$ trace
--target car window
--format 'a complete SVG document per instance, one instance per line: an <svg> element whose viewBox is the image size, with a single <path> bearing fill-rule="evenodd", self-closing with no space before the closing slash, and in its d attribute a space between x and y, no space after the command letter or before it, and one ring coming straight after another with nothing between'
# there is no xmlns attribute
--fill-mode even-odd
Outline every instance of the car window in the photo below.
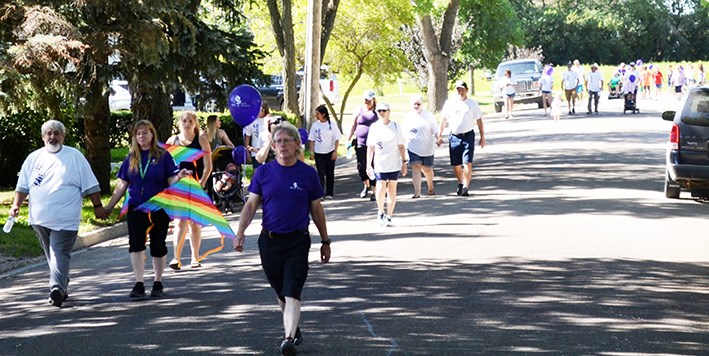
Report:
<svg viewBox="0 0 709 356"><path fill-rule="evenodd" d="M709 126L709 89L706 90L700 89L691 92L685 104L681 118L682 122L689 125L700 126Z"/></svg>
<svg viewBox="0 0 709 356"><path fill-rule="evenodd" d="M513 75L540 73L542 70L541 66L539 62L533 61L535 62L528 62L512 63L506 64L499 66L496 73L496 77L502 77L506 69L510 69Z"/></svg>

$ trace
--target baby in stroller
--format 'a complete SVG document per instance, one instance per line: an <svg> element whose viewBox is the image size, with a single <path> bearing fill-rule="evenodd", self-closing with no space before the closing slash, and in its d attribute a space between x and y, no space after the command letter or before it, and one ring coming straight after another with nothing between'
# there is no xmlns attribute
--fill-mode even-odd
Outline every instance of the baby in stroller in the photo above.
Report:
<svg viewBox="0 0 709 356"><path fill-rule="evenodd" d="M210 192L210 196L216 207L223 212L235 212L237 204L243 203L243 171L239 164L235 163L232 158L232 149L229 147L217 147L212 154L212 158L214 170L212 174L211 184L209 188Z"/></svg>

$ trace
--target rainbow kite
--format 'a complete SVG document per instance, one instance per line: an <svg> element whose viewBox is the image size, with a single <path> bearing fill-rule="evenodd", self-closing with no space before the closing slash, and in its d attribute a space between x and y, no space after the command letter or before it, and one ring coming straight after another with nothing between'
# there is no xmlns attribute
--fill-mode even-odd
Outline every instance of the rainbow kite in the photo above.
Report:
<svg viewBox="0 0 709 356"><path fill-rule="evenodd" d="M182 162L193 162L200 158L208 152L194 148L176 145L172 145L164 143L160 143L159 145L170 153L175 161L178 165Z"/></svg>
<svg viewBox="0 0 709 356"><path fill-rule="evenodd" d="M190 220L202 226L210 225L214 225L221 236L221 246L207 252L197 260L200 261L211 253L221 250L224 244L224 238L236 239L236 235L219 210L213 204L210 198L202 188L198 181L190 176L180 180L136 208L136 209L147 212L163 209L171 219ZM184 235L180 237L179 244L184 244Z"/></svg>
<svg viewBox="0 0 709 356"><path fill-rule="evenodd" d="M128 206L128 202L130 197L128 190L127 188L125 193L122 207L119 213L118 219L121 219L126 213L127 215L129 204Z"/></svg>

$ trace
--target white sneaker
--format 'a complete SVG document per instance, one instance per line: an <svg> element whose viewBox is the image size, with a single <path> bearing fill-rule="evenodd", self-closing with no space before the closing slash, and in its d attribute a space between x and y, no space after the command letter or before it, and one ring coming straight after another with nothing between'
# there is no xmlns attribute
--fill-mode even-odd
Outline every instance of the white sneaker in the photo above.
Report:
<svg viewBox="0 0 709 356"><path fill-rule="evenodd" d="M385 219L385 225L386 227L390 227L393 226L392 221L390 217L386 216Z"/></svg>
<svg viewBox="0 0 709 356"><path fill-rule="evenodd" d="M367 196L368 190L369 189L365 187L365 189L364 187L360 194L360 198L366 198Z"/></svg>

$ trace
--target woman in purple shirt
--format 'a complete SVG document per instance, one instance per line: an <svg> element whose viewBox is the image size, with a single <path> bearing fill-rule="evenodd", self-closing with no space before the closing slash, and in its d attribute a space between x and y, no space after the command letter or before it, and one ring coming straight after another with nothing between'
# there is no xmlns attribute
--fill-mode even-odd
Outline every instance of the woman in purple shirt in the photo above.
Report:
<svg viewBox="0 0 709 356"><path fill-rule="evenodd" d="M163 287L161 280L166 263L167 250L166 239L170 219L164 210L147 213L134 209L180 179L188 176L191 172L185 169L179 171L171 155L164 149L157 146L156 131L152 123L146 120L141 120L136 123L132 131L132 140L130 152L125 159L117 175L118 182L111 198L105 209L109 215L128 189L130 198L127 216L130 258L136 282L134 287L130 294L131 298L145 297L144 277L146 240L149 231L150 250L154 272L154 282L151 293L152 297L159 297L163 295Z"/></svg>
<svg viewBox="0 0 709 356"><path fill-rule="evenodd" d="M348 143L356 134L356 143L355 150L357 162L357 167L358 173L363 184L363 189L360 194L360 198L366 198L369 190L371 190L370 200L375 200L375 194L374 189L376 182L367 175L367 148L366 143L369 131L369 127L378 120L376 109L376 102L375 93L372 89L364 91L364 104L361 108L354 121L350 134L348 138Z"/></svg>

